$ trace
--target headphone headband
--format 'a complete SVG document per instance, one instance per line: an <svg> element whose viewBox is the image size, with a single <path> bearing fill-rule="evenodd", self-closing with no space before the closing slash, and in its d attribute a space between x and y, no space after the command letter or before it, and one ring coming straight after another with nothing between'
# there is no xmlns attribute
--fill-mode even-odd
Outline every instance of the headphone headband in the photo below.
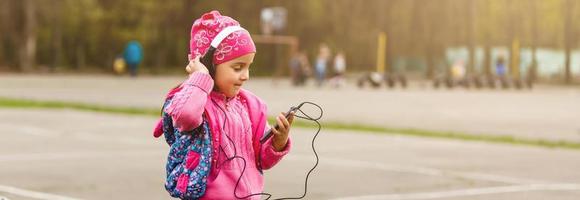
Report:
<svg viewBox="0 0 580 200"><path fill-rule="evenodd" d="M200 61L207 67L212 78L215 77L215 67L213 61L213 57L218 46L224 39L235 31L244 30L246 30L239 26L230 26L225 28L217 34L217 35L212 41L209 48L207 50L205 54L201 57Z"/></svg>
<svg viewBox="0 0 580 200"><path fill-rule="evenodd" d="M220 43L228 36L232 33L236 31L242 30L246 30L245 29L239 26L230 26L225 28L217 34L217 36L213 39L211 43L211 47L217 48Z"/></svg>

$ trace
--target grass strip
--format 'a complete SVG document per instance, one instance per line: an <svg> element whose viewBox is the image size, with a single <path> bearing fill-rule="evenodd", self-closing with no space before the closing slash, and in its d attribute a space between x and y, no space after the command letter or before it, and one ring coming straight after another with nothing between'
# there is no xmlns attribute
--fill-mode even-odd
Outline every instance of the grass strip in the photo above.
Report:
<svg viewBox="0 0 580 200"><path fill-rule="evenodd" d="M580 143L564 141L554 141L539 139L535 139L517 138L510 136L491 134L472 134L448 131L436 131L416 129L396 128L391 128L368 125L340 123L336 122L322 122L324 129L361 132L367 132L381 134L401 135L423 137L452 139L472 141L480 141L492 143L510 144L532 146L551 148L559 148L580 150ZM98 112L116 114L121 114L145 116L160 116L160 109L154 109L127 107L119 107L79 103L55 101L47 101L24 99L20 99L0 97L0 107L15 108L31 108L54 109L72 109L76 110ZM317 128L316 123L298 119L293 124L293 126L307 128ZM271 117L268 119L272 125L275 121L275 118Z"/></svg>
<svg viewBox="0 0 580 200"><path fill-rule="evenodd" d="M72 109L77 110L97 112L117 114L140 115L159 116L161 110L155 109L134 108L130 107L120 107L110 106L98 105L83 103L64 102L56 101L45 101L25 99L19 99L0 97L0 107L17 108L32 108L55 109Z"/></svg>

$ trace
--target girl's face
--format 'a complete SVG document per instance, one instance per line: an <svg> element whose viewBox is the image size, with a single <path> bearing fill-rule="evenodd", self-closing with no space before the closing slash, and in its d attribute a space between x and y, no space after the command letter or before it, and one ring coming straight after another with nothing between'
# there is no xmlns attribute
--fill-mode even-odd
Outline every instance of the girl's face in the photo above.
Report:
<svg viewBox="0 0 580 200"><path fill-rule="evenodd" d="M219 92L223 93L226 97L230 98L236 96L239 92L241 88L245 81L249 80L249 70L250 66L254 59L255 53L250 53L220 64L216 66L215 84Z"/></svg>

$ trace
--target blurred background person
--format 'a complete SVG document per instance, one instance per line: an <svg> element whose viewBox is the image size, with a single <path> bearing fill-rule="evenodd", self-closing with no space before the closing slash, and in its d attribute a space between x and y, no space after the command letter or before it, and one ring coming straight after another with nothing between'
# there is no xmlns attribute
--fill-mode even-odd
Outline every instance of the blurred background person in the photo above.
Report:
<svg viewBox="0 0 580 200"><path fill-rule="evenodd" d="M132 77L136 77L139 65L141 62L143 58L143 54L141 45L138 41L134 40L128 43L125 49L124 54L124 58L125 62L129 69L130 74Z"/></svg>
<svg viewBox="0 0 580 200"><path fill-rule="evenodd" d="M499 56L496 62L495 69L496 75L500 78L502 78L507 75L507 68L505 64L505 60L504 56Z"/></svg>
<svg viewBox="0 0 580 200"><path fill-rule="evenodd" d="M345 85L345 80L344 75L346 71L346 61L345 56L343 51L340 51L335 55L333 65L334 75L331 81L332 85L337 88Z"/></svg>
<svg viewBox="0 0 580 200"><path fill-rule="evenodd" d="M329 61L330 55L330 50L328 46L324 43L322 43L319 48L319 52L316 58L315 64L315 68L317 84L319 87L323 85L326 78L326 69Z"/></svg>
<svg viewBox="0 0 580 200"><path fill-rule="evenodd" d="M117 55L113 62L113 70L116 75L121 75L125 73L126 69L126 64L124 59L122 55Z"/></svg>
<svg viewBox="0 0 580 200"><path fill-rule="evenodd" d="M289 65L292 85L297 86L304 86L308 77L311 73L310 66L308 59L305 52L303 51L298 51L291 59Z"/></svg>

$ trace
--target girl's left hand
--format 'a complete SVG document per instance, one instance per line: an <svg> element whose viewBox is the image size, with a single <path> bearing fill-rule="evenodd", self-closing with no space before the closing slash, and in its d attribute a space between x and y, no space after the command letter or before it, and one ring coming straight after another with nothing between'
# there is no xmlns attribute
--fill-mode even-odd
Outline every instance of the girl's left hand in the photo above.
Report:
<svg viewBox="0 0 580 200"><path fill-rule="evenodd" d="M188 55L189 62L185 69L188 74L190 74L197 71L208 74L209 72L206 66L200 62L200 56L198 56L194 58L191 57L191 54Z"/></svg>
<svg viewBox="0 0 580 200"><path fill-rule="evenodd" d="M294 112L291 112L287 120L284 113L282 112L279 116L278 114L276 121L277 121L278 129L272 129L273 134L272 143L273 146L276 151L283 151L286 146L288 140L290 128L293 120L294 118Z"/></svg>

